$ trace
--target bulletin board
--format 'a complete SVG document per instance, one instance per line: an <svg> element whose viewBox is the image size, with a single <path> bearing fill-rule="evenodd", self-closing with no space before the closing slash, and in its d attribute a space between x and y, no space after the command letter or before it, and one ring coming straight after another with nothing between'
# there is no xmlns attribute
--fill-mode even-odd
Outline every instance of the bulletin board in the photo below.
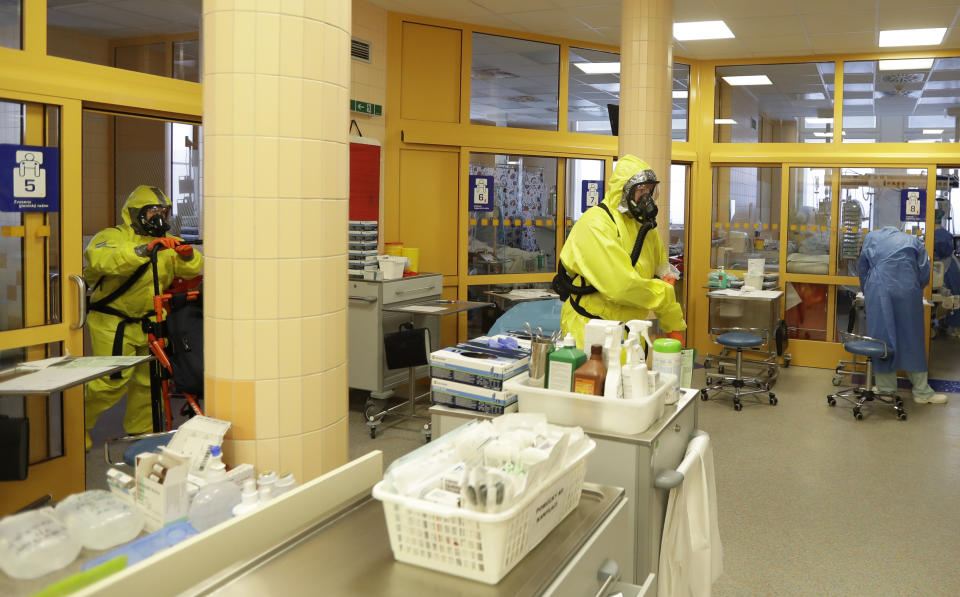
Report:
<svg viewBox="0 0 960 597"><path fill-rule="evenodd" d="M379 221L380 175L381 149L379 145L350 141L350 184L349 207L349 220L356 220Z"/></svg>

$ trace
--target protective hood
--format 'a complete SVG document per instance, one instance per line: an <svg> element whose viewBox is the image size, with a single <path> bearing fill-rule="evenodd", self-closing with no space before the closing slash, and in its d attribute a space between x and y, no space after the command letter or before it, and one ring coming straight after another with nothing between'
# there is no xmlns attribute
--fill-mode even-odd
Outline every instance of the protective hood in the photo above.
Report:
<svg viewBox="0 0 960 597"><path fill-rule="evenodd" d="M629 154L620 158L609 180L609 185L604 201L608 208L613 212L617 211L621 201L624 184L633 176L645 170L652 170L651 166L646 162L635 156Z"/></svg>
<svg viewBox="0 0 960 597"><path fill-rule="evenodd" d="M154 236L145 231L137 220L137 216L142 208L152 205L163 205L169 207L171 206L171 201L159 188L147 185L140 185L132 191L126 200L121 211L121 216L125 224L131 227L139 234L145 236Z"/></svg>

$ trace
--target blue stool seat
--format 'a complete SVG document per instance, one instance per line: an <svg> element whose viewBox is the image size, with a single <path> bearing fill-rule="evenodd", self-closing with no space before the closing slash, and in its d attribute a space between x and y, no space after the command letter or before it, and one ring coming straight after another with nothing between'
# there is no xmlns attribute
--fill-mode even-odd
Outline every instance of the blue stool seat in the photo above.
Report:
<svg viewBox="0 0 960 597"><path fill-rule="evenodd" d="M172 438L174 434L168 434L163 436L156 436L147 438L134 442L124 451L123 458L124 462L130 466L135 466L135 456L144 452L153 452L162 446L166 446Z"/></svg>
<svg viewBox="0 0 960 597"><path fill-rule="evenodd" d="M878 359L883 358L885 353L884 345L879 342L868 340L852 340L844 344L845 350L853 354Z"/></svg>
<svg viewBox="0 0 960 597"><path fill-rule="evenodd" d="M763 342L763 338L753 334L742 332L728 332L717 336L717 342L723 346L737 348L750 348L760 346Z"/></svg>

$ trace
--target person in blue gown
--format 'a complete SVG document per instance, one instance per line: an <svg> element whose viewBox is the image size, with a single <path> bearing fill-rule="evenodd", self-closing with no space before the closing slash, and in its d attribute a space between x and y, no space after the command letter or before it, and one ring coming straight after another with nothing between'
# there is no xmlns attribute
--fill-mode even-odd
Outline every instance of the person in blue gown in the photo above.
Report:
<svg viewBox="0 0 960 597"><path fill-rule="evenodd" d="M944 403L948 400L944 394L935 393L928 383L923 298L923 289L929 283L931 266L929 257L920 239L889 226L869 233L864 240L859 261L859 278L865 299L867 335L887 342L888 357L874 360L875 384L881 393L894 393L897 388L897 370L905 371L911 383L914 401L918 403Z"/></svg>
<svg viewBox="0 0 960 597"><path fill-rule="evenodd" d="M937 226L934 235L934 259L943 263L945 267L944 272L944 285L952 295L960 295L960 267L954 256L954 247L952 234L944 228ZM954 309L947 314L943 321L952 336L960 337L960 309ZM942 213L937 209L938 214Z"/></svg>

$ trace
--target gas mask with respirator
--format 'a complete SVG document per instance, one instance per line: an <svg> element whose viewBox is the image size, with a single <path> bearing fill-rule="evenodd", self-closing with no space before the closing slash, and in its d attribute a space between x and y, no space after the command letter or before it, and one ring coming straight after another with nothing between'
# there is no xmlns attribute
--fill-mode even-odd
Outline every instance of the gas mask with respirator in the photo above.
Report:
<svg viewBox="0 0 960 597"><path fill-rule="evenodd" d="M169 222L170 218L170 206L155 204L141 207L139 210L131 209L131 217L135 230L140 234L146 236L150 236L159 238L164 237L171 227Z"/></svg>
<svg viewBox="0 0 960 597"><path fill-rule="evenodd" d="M659 193L659 183L653 170L647 169L631 177L624 185L619 209L620 213L630 213L638 222L655 227L658 211L657 200Z"/></svg>

